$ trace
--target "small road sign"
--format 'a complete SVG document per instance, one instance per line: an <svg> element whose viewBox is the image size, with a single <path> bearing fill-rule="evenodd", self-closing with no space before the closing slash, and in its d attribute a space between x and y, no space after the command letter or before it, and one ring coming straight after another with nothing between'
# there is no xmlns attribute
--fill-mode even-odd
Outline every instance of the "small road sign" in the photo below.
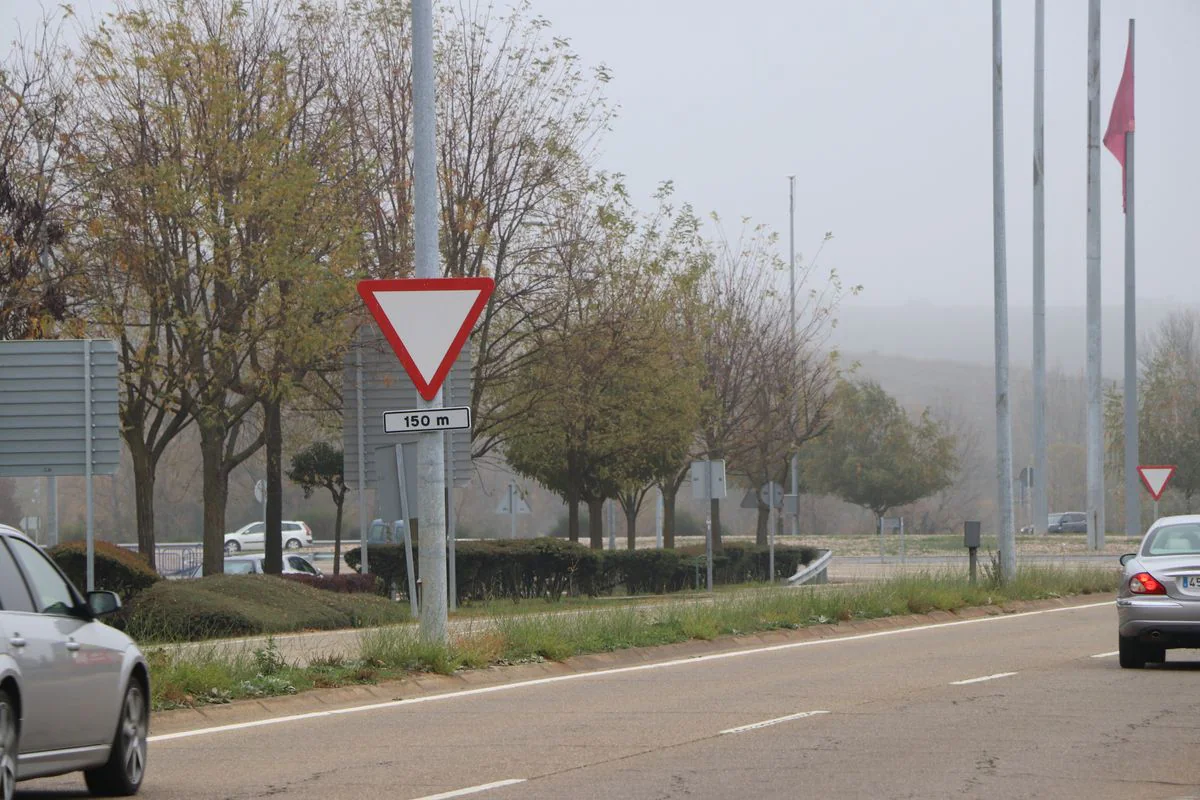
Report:
<svg viewBox="0 0 1200 800"><path fill-rule="evenodd" d="M781 508L784 494L782 486L777 482L772 481L761 485L759 492L759 497L763 503L769 507L777 508Z"/></svg>
<svg viewBox="0 0 1200 800"><path fill-rule="evenodd" d="M1177 469L1175 465L1145 465L1137 468L1142 481L1155 501L1160 499L1169 481Z"/></svg>
<svg viewBox="0 0 1200 800"><path fill-rule="evenodd" d="M491 278L451 278L417 279L362 280L356 285L359 293L420 394L427 401L433 400L486 305L495 285Z"/></svg>
<svg viewBox="0 0 1200 800"><path fill-rule="evenodd" d="M390 434L451 430L471 429L471 413L469 407L454 407L452 408L401 410L384 412L384 432Z"/></svg>
<svg viewBox="0 0 1200 800"><path fill-rule="evenodd" d="M723 459L691 462L690 479L694 499L701 500L723 499L727 496L725 470L725 463Z"/></svg>
<svg viewBox="0 0 1200 800"><path fill-rule="evenodd" d="M254 489L254 495L257 502L261 503L265 503L266 483L265 479L258 479L255 484Z"/></svg>

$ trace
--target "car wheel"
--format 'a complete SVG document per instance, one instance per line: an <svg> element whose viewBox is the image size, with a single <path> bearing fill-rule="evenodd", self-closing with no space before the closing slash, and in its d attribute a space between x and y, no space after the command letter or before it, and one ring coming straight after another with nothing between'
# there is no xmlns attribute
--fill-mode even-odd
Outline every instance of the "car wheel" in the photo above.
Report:
<svg viewBox="0 0 1200 800"><path fill-rule="evenodd" d="M100 796L130 796L137 793L144 777L147 753L148 705L142 686L136 679L132 679L127 689L118 726L111 749L109 761L102 767L85 772L85 781L92 794Z"/></svg>
<svg viewBox="0 0 1200 800"><path fill-rule="evenodd" d="M1143 668L1147 662L1145 650L1136 639L1129 637L1119 637L1119 663L1122 668L1137 669Z"/></svg>
<svg viewBox="0 0 1200 800"><path fill-rule="evenodd" d="M295 550L300 549L301 545L300 540L296 539L289 539L286 543L286 549L291 550Z"/></svg>
<svg viewBox="0 0 1200 800"><path fill-rule="evenodd" d="M0 689L0 800L13 800L15 792L18 746L17 714L14 702L6 691Z"/></svg>
<svg viewBox="0 0 1200 800"><path fill-rule="evenodd" d="M235 554L241 550L240 544L235 540L230 540L225 543L224 549L225 555L231 555Z"/></svg>

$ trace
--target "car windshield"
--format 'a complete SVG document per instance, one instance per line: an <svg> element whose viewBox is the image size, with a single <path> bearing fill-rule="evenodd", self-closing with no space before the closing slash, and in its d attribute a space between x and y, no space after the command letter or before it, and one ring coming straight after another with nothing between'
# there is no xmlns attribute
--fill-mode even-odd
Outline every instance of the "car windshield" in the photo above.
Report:
<svg viewBox="0 0 1200 800"><path fill-rule="evenodd" d="M1200 554L1200 524L1192 523L1169 525L1158 528L1149 535L1143 547L1142 554L1146 556L1163 556Z"/></svg>
<svg viewBox="0 0 1200 800"><path fill-rule="evenodd" d="M226 561L224 567L225 574L251 574L255 571L253 561L243 560L241 561Z"/></svg>

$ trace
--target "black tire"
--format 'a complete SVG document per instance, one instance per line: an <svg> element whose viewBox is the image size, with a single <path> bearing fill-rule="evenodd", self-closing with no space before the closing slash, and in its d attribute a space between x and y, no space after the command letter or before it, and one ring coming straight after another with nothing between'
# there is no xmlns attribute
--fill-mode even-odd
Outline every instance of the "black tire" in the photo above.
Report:
<svg viewBox="0 0 1200 800"><path fill-rule="evenodd" d="M239 543L235 540L228 540L224 546L224 551L226 555L232 555L237 553L242 549Z"/></svg>
<svg viewBox="0 0 1200 800"><path fill-rule="evenodd" d="M292 538L287 540L285 548L289 550L297 550L301 548L302 544L299 539Z"/></svg>
<svg viewBox="0 0 1200 800"><path fill-rule="evenodd" d="M96 769L85 771L85 781L89 790L93 795L110 797L135 795L139 790L145 773L149 716L148 700L140 683L134 678L127 688L111 750L109 761L103 766Z"/></svg>
<svg viewBox="0 0 1200 800"><path fill-rule="evenodd" d="M15 703L6 690L0 690L0 800L13 800L17 774L17 758L19 751L19 737L18 718Z"/></svg>
<svg viewBox="0 0 1200 800"><path fill-rule="evenodd" d="M1129 637L1119 637L1119 663L1122 668L1133 669L1139 669L1144 667L1147 661L1145 649L1136 639Z"/></svg>

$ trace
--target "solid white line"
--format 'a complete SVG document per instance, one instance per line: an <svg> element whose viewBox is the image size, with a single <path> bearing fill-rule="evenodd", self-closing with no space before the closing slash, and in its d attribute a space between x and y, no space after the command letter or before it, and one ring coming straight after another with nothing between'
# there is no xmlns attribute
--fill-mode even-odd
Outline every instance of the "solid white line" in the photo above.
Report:
<svg viewBox="0 0 1200 800"><path fill-rule="evenodd" d="M1091 609L1111 606L1113 601L938 623L832 638L808 640L647 664L557 676L364 705L328 711L319 711L184 731L148 737L148 742L160 742L331 716L394 708L418 704L444 701L571 681L601 678L613 675L668 668L789 650L900 635L967 625L991 623L1040 615Z"/></svg>
<svg viewBox="0 0 1200 800"><path fill-rule="evenodd" d="M734 734L764 728L788 721L830 713L829 711L823 710L818 710L798 713L782 717L742 726L720 731L720 735L729 734Z"/></svg>
<svg viewBox="0 0 1200 800"><path fill-rule="evenodd" d="M965 685L983 682L1019 674L1016 672L1005 672L964 680L951 682L951 685Z"/></svg>
<svg viewBox="0 0 1200 800"><path fill-rule="evenodd" d="M414 800L448 800L455 798L478 793L492 789L523 783L527 779L508 779L442 793L420 797Z"/></svg>
<svg viewBox="0 0 1200 800"><path fill-rule="evenodd" d="M1091 658L1105 658L1114 656L1119 654L1119 651L1112 651L1110 652L1102 653L1100 654L1092 655Z"/></svg>

